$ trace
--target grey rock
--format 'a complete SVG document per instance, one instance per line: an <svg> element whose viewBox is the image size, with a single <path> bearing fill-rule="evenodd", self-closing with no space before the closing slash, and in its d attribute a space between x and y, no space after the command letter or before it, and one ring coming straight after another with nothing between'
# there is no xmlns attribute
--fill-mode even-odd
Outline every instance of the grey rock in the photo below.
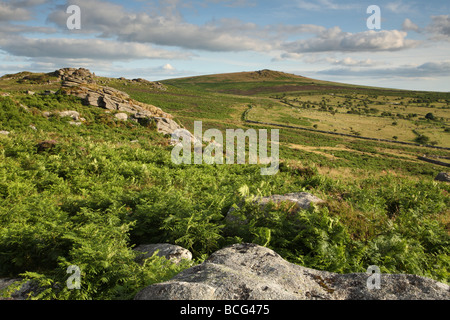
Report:
<svg viewBox="0 0 450 320"><path fill-rule="evenodd" d="M192 253L188 250L180 246L164 243L160 243L158 244L145 244L137 246L134 250L144 253L144 254L137 257L138 261L141 261L152 256L156 252L158 251L157 255L161 257L165 257L166 259L170 260L175 263L180 263L183 259L192 260Z"/></svg>
<svg viewBox="0 0 450 320"><path fill-rule="evenodd" d="M312 203L317 204L323 203L325 201L309 193L305 192L299 192L297 193L291 193L283 195L273 195L265 197L260 197L255 199L253 203L260 205L261 209L263 209L270 203L279 204L283 202L289 202L293 204L293 208L291 210L294 212L304 209L309 209ZM236 217L233 213L235 212L235 208L231 207L228 212L226 217L227 221L237 221Z"/></svg>
<svg viewBox="0 0 450 320"><path fill-rule="evenodd" d="M366 273L338 274L324 271L320 271L289 263L271 249L252 244L236 244L218 251L213 254L203 263L188 269L180 273L168 282L151 285L138 292L134 299L139 300L310 300L418 300L426 299L437 300L450 300L450 286L427 278L414 275L398 274L380 274L380 289L369 289L367 283L371 275Z"/></svg>
<svg viewBox="0 0 450 320"><path fill-rule="evenodd" d="M103 100L100 94L92 92L89 92L85 97L85 101L88 105L95 106L100 106L103 102ZM115 109L114 107L113 111Z"/></svg>
<svg viewBox="0 0 450 320"><path fill-rule="evenodd" d="M115 118L117 118L119 120L124 121L128 120L128 115L125 113L117 113L116 115L115 113Z"/></svg>
<svg viewBox="0 0 450 320"><path fill-rule="evenodd" d="M119 103L117 107L118 112L119 111L131 113L135 113L139 111L141 109L136 108L135 106L131 106L127 104L121 103Z"/></svg>
<svg viewBox="0 0 450 320"><path fill-rule="evenodd" d="M11 133L9 131L1 130L0 131L0 135L8 135Z"/></svg>
<svg viewBox="0 0 450 320"><path fill-rule="evenodd" d="M170 133L171 137L171 141L170 144L172 145L176 145L182 141L180 140L186 139L190 140L191 143L195 143L199 141L198 140L192 133L185 129L179 128Z"/></svg>
<svg viewBox="0 0 450 320"><path fill-rule="evenodd" d="M16 278L0 278L0 292L6 290L11 291L7 287L19 285L17 288L11 288L13 291L8 298L0 298L0 300L4 299L5 300L27 300L31 296L38 293L44 289L38 287L39 286L31 281L27 281L21 285L18 284L22 281L22 279Z"/></svg>
<svg viewBox="0 0 450 320"><path fill-rule="evenodd" d="M306 209L310 208L311 204L314 203L316 204L325 202L323 200L309 193L305 192L301 192L297 193L291 193L283 195L274 195L266 197L262 197L256 201L262 206L264 206L271 202L278 203L285 202L285 201L293 203L300 209Z"/></svg>
<svg viewBox="0 0 450 320"><path fill-rule="evenodd" d="M439 173L436 177L435 180L438 181L450 182L450 174L445 172L443 172Z"/></svg>
<svg viewBox="0 0 450 320"><path fill-rule="evenodd" d="M60 117L71 117L73 120L78 121L80 118L80 114L76 111L63 111L58 113Z"/></svg>
<svg viewBox="0 0 450 320"><path fill-rule="evenodd" d="M174 120L166 118L160 117L153 117L156 121L157 131L164 134L171 134L177 130L177 129L181 129L181 128Z"/></svg>
<svg viewBox="0 0 450 320"><path fill-rule="evenodd" d="M118 105L114 100L107 96L103 96L99 99L101 99L100 103L97 105L106 109L113 110L117 110L117 105Z"/></svg>

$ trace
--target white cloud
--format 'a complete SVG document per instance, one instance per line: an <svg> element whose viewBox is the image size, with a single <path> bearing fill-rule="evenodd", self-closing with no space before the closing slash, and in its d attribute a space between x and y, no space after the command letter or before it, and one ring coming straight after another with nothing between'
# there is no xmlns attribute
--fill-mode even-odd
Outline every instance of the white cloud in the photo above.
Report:
<svg viewBox="0 0 450 320"><path fill-rule="evenodd" d="M354 4L340 4L335 2L331 0L319 0L312 2L310 1L300 0L296 2L296 6L301 9L315 11L319 11L328 9L329 10L350 10L358 8L358 5Z"/></svg>
<svg viewBox="0 0 450 320"><path fill-rule="evenodd" d="M2 1L1 3L0 1L0 22L5 21L24 21L29 20L31 16L29 11L23 8L14 6L12 4L8 3Z"/></svg>
<svg viewBox="0 0 450 320"><path fill-rule="evenodd" d="M123 6L98 0L88 1L72 0L67 3L79 5L82 12L80 33L88 33L98 35L104 38L115 38L120 41L150 43L158 45L180 47L189 49L211 51L245 51L249 50L262 51L270 50L272 46L257 35L263 30L250 23L244 23L236 19L223 19L202 25L198 25L185 22L175 10L176 0L173 7L167 5L165 15L148 14L143 12L135 13L126 10ZM66 24L67 14L60 7L49 15L48 21L54 23L67 32Z"/></svg>
<svg viewBox="0 0 450 320"><path fill-rule="evenodd" d="M154 48L145 44L129 42L127 43L98 39L74 39L64 38L42 39L33 39L21 37L7 37L0 40L0 48L5 51L13 55L18 56L37 58L50 58L81 59L114 60L121 60L125 61L135 59L185 59L190 56L185 53L180 53Z"/></svg>
<svg viewBox="0 0 450 320"><path fill-rule="evenodd" d="M403 23L402 26L402 30L405 31L412 31L419 32L420 30L418 26L410 20L411 19L406 18Z"/></svg>
<svg viewBox="0 0 450 320"><path fill-rule="evenodd" d="M450 40L450 15L441 15L437 16L433 16L431 17L432 21L430 25L426 27L426 31L434 35L435 39L445 39Z"/></svg>
<svg viewBox="0 0 450 320"><path fill-rule="evenodd" d="M382 63L375 61L371 59L358 60L351 57L347 57L342 59L336 59L328 57L327 59L325 60L333 65L346 66L371 67Z"/></svg>
<svg viewBox="0 0 450 320"><path fill-rule="evenodd" d="M406 65L390 68L376 68L372 69L362 68L356 68L352 67L348 68L335 68L317 72L320 74L344 76L359 76L363 75L367 77L378 77L401 78L429 78L448 77L450 73L450 61L440 61L438 62L429 62L418 65Z"/></svg>
<svg viewBox="0 0 450 320"><path fill-rule="evenodd" d="M384 8L386 8L390 11L394 13L399 13L397 14L403 13L410 12L412 9L411 5L407 4L404 4L403 1L399 0L401 1L397 1L389 3L384 6Z"/></svg>
<svg viewBox="0 0 450 320"><path fill-rule="evenodd" d="M170 64L165 64L162 68L162 69L168 71L172 71L176 69Z"/></svg>
<svg viewBox="0 0 450 320"><path fill-rule="evenodd" d="M364 52L393 51L411 48L418 45L419 41L409 40L406 39L407 33L403 31L393 30L387 30L377 31L371 30L358 33L350 33L344 32L338 27L334 27L323 32L317 37L304 40L299 40L286 43L283 46L286 51L295 53L316 52Z"/></svg>

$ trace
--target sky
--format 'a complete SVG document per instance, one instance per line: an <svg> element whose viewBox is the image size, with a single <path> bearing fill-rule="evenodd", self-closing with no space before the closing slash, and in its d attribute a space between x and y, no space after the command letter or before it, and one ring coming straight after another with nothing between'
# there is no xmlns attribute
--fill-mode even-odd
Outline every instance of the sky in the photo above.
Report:
<svg viewBox="0 0 450 320"><path fill-rule="evenodd" d="M269 69L324 80L391 88L450 92L450 2L446 0L411 1L403 0L338 1L334 0L203 0L157 0L153 1L135 0L120 1L112 0L0 0L0 75L22 71L49 72L65 67L88 68L97 75L110 77L143 78L153 81L190 76ZM67 9L74 4L79 10L79 14ZM368 9L372 5L379 7L379 13ZM373 28L378 20L380 25Z"/></svg>

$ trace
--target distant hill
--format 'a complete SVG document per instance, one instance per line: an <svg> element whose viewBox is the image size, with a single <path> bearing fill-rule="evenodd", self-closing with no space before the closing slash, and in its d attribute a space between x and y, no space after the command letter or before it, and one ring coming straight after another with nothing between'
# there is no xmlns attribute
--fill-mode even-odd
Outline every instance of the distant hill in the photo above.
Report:
<svg viewBox="0 0 450 320"><path fill-rule="evenodd" d="M165 80L160 82L180 88L189 89L208 90L206 91L248 96L257 95L262 95L274 93L293 92L316 91L359 90L406 91L404 90L397 90L355 85L328 81L318 80L302 76L265 69L257 71L229 73L188 77Z"/></svg>

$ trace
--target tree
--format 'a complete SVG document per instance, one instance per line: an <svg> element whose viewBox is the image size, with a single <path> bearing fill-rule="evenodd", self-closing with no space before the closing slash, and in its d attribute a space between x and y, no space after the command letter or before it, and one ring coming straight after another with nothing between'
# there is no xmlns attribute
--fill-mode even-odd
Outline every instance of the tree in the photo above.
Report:
<svg viewBox="0 0 450 320"><path fill-rule="evenodd" d="M414 141L420 144L424 145L428 143L430 139L430 138L424 135L420 135L414 139Z"/></svg>
<svg viewBox="0 0 450 320"><path fill-rule="evenodd" d="M426 119L431 120L435 120L435 117L433 113L427 113L425 117Z"/></svg>

